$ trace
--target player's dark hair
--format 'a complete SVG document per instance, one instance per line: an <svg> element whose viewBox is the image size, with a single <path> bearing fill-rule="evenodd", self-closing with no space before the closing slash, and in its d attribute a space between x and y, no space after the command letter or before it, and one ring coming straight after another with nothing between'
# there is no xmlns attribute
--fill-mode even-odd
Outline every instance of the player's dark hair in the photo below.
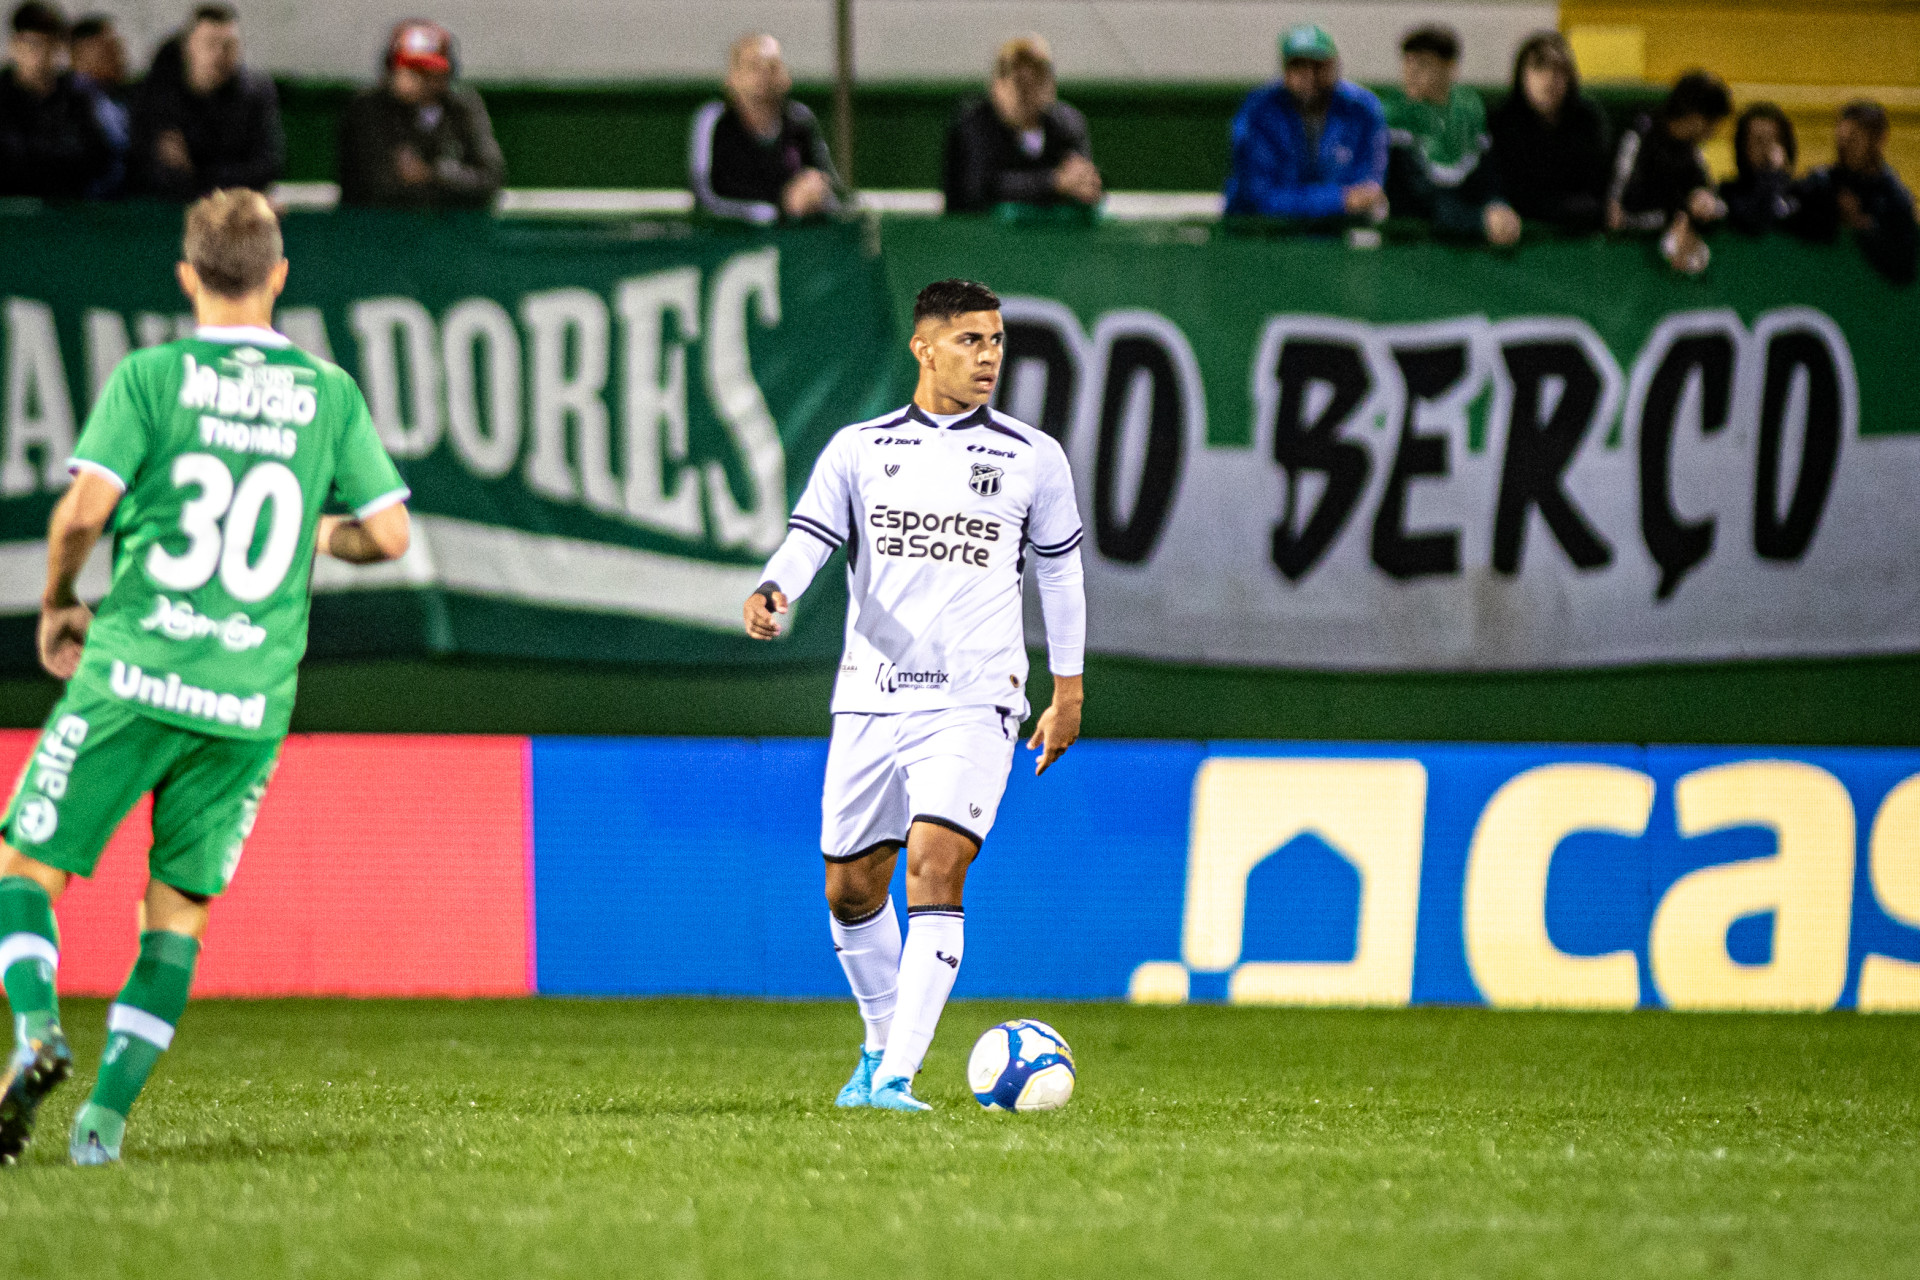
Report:
<svg viewBox="0 0 1920 1280"><path fill-rule="evenodd" d="M1695 70L1683 74L1675 83L1660 108L1660 115L1664 120L1672 121L1695 115L1718 122L1732 113L1731 95L1724 81L1710 72Z"/></svg>
<svg viewBox="0 0 1920 1280"><path fill-rule="evenodd" d="M67 25L60 10L42 0L26 0L12 11L10 26L13 34L37 34L60 38L67 34Z"/></svg>
<svg viewBox="0 0 1920 1280"><path fill-rule="evenodd" d="M953 278L934 282L923 288L916 297L913 310L913 324L928 318L945 320L957 315L983 311L999 311L1002 302L990 287L974 281Z"/></svg>
<svg viewBox="0 0 1920 1280"><path fill-rule="evenodd" d="M76 43L105 34L114 28L113 16L101 13L93 13L77 19L72 25L69 32L70 39Z"/></svg>
<svg viewBox="0 0 1920 1280"><path fill-rule="evenodd" d="M1884 137L1889 129L1889 119L1886 110L1880 103L1865 98L1848 102L1839 113L1839 119L1850 121L1864 129L1872 136L1879 138Z"/></svg>
<svg viewBox="0 0 1920 1280"><path fill-rule="evenodd" d="M261 288L285 254L279 221L271 205L258 192L243 188L216 190L187 208L182 249L183 258L194 268L204 286L220 296L242 298Z"/></svg>
<svg viewBox="0 0 1920 1280"><path fill-rule="evenodd" d="M1437 24L1429 24L1415 28L1404 37L1400 47L1403 55L1428 54L1435 56L1448 63L1457 62L1459 55L1459 37L1451 27Z"/></svg>
<svg viewBox="0 0 1920 1280"><path fill-rule="evenodd" d="M196 6L192 14L192 25L197 25L204 22L222 25L236 23L239 18L238 12L232 5L224 3L207 3Z"/></svg>

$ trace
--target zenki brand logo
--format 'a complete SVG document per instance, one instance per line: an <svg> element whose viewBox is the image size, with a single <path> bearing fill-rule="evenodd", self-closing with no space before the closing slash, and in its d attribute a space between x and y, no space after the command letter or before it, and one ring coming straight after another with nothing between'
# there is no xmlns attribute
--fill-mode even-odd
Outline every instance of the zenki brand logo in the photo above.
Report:
<svg viewBox="0 0 1920 1280"><path fill-rule="evenodd" d="M267 630L252 623L247 613L237 611L223 622L197 613L189 601L175 602L163 595L156 597L155 611L141 622L141 628L179 642L218 635L221 645L231 652L242 652L261 646L267 638Z"/></svg>
<svg viewBox="0 0 1920 1280"><path fill-rule="evenodd" d="M982 496L994 496L1000 492L1003 473L999 467L983 463L972 464L969 486L974 492Z"/></svg>
<svg viewBox="0 0 1920 1280"><path fill-rule="evenodd" d="M902 670L888 663L883 663L876 669L875 684L883 692L891 693L904 689L937 688L949 683L949 674L943 671L910 671Z"/></svg>

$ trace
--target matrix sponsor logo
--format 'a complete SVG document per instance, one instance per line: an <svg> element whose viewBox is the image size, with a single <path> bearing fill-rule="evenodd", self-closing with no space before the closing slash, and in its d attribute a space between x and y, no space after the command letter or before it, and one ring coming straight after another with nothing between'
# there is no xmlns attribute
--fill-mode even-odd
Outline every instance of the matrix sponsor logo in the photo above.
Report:
<svg viewBox="0 0 1920 1280"><path fill-rule="evenodd" d="M948 673L943 671L912 671L904 670L883 662L876 670L875 683L881 691L889 693L905 690L940 688L948 685L950 678Z"/></svg>
<svg viewBox="0 0 1920 1280"><path fill-rule="evenodd" d="M179 642L217 636L222 646L230 652L242 652L256 648L264 643L268 634L265 628L254 624L245 612L235 612L223 621L199 614L189 601L173 601L164 595L156 597L154 612L140 622L143 629Z"/></svg>
<svg viewBox="0 0 1920 1280"><path fill-rule="evenodd" d="M232 693L219 693L185 684L176 673L150 673L115 658L111 666L110 687L113 695L123 700L227 725L236 725L248 729L259 729L264 722L266 694L255 694L244 699Z"/></svg>
<svg viewBox="0 0 1920 1280"><path fill-rule="evenodd" d="M317 394L313 387L300 385L301 379L313 379L313 372L300 366L265 364L257 351L251 353L253 360L234 359L222 362L232 367L236 376L223 376L216 367L199 364L191 354L183 355L183 378L178 402L184 408L209 411L224 419L264 419L271 424L292 423L301 427L312 422L317 412ZM203 418L202 430L205 434L207 420Z"/></svg>
<svg viewBox="0 0 1920 1280"><path fill-rule="evenodd" d="M983 568L989 566L991 549L987 544L999 542L1002 525L997 521L960 513L942 514L914 512L879 504L868 514L868 526L880 532L870 540L877 555L908 559L959 563Z"/></svg>

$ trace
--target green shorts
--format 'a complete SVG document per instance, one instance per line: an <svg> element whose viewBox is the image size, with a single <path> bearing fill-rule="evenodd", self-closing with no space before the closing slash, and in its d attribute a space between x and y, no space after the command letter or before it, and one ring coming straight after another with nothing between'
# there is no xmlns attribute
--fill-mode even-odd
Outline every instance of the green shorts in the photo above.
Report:
<svg viewBox="0 0 1920 1280"><path fill-rule="evenodd" d="M51 713L34 755L22 774L0 830L8 845L29 858L82 877L91 875L106 844L141 795L153 792L151 878L193 895L222 893L234 875L279 755L281 740L248 740L200 734L146 718L118 699L70 690Z"/></svg>

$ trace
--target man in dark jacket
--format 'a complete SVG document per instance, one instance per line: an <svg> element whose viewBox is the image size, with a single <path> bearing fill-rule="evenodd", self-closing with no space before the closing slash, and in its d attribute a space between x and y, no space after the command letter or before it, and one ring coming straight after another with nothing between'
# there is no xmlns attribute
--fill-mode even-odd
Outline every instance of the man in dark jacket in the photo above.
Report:
<svg viewBox="0 0 1920 1280"><path fill-rule="evenodd" d="M1388 212L1383 187L1387 164L1388 134L1381 105L1370 91L1340 77L1338 55L1333 40L1322 28L1310 24L1293 27L1281 37L1282 79L1253 91L1233 121L1231 168L1225 191L1225 212L1230 216L1259 216L1321 222L1344 217L1383 219Z"/></svg>
<svg viewBox="0 0 1920 1280"><path fill-rule="evenodd" d="M1489 117L1490 156L1498 192L1524 221L1548 223L1570 233L1597 231L1602 224L1609 169L1608 125L1603 111L1581 88L1571 49L1558 31L1541 31L1527 38L1517 51L1510 94Z"/></svg>
<svg viewBox="0 0 1920 1280"><path fill-rule="evenodd" d="M1101 176L1090 160L1087 123L1079 111L1059 101L1050 50L1044 38L1034 35L1009 40L999 51L988 96L965 102L949 127L946 141L944 187L946 213L984 212L1002 204L1050 206L1066 203L1097 205L1103 194Z"/></svg>
<svg viewBox="0 0 1920 1280"><path fill-rule="evenodd" d="M1710 72L1694 71L1681 75L1655 114L1640 117L1620 140L1606 218L1611 231L1663 232L1661 254L1678 270L1693 275L1705 269L1710 255L1700 231L1725 217L1726 207L1716 192L1700 148L1731 112L1731 97L1725 84Z"/></svg>
<svg viewBox="0 0 1920 1280"><path fill-rule="evenodd" d="M1884 153L1889 127L1886 111L1877 103L1863 100L1846 105L1835 129L1836 163L1815 168L1795 188L1800 204L1796 229L1813 239L1832 240L1843 227L1851 231L1868 262L1882 275L1895 284L1910 284L1916 277L1916 254L1920 247L1912 196L1886 161Z"/></svg>
<svg viewBox="0 0 1920 1280"><path fill-rule="evenodd" d="M390 41L382 84L356 94L343 116L338 149L339 177L342 204L394 208L487 207L504 182L504 161L479 94L467 86L452 84L456 63L453 36L438 24L417 20L400 23Z"/></svg>
<svg viewBox="0 0 1920 1280"><path fill-rule="evenodd" d="M284 170L285 147L275 87L270 79L244 66L237 13L230 5L216 3L196 7L187 30L160 48L135 105L133 151L136 170L146 191L163 198L190 201L215 189L241 187L265 190Z"/></svg>
<svg viewBox="0 0 1920 1280"><path fill-rule="evenodd" d="M66 25L59 11L39 0L28 0L12 12L7 65L0 72L0 196L27 196L58 200L110 195L122 159L107 125L109 107L96 87L66 68Z"/></svg>
<svg viewBox="0 0 1920 1280"><path fill-rule="evenodd" d="M845 204L831 157L811 110L789 98L792 82L779 42L770 35L758 33L739 38L730 51L724 99L706 103L696 112L689 139L689 183L700 210L714 216L765 225L784 220L798 220L838 211Z"/></svg>

